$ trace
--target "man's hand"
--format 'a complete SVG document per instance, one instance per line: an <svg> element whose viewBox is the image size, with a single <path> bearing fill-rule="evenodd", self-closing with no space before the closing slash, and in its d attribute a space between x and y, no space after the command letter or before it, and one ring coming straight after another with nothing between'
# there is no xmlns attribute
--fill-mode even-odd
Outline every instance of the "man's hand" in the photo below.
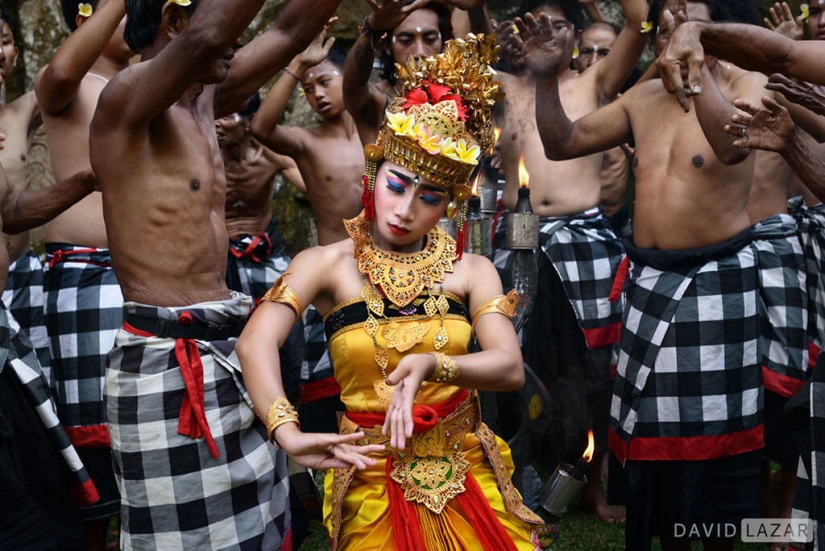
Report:
<svg viewBox="0 0 825 551"><path fill-rule="evenodd" d="M802 14L795 19L787 2L777 2L769 10L770 18L763 18L766 27L793 40L801 40L803 36L804 23Z"/></svg>
<svg viewBox="0 0 825 551"><path fill-rule="evenodd" d="M762 101L763 107L754 106L740 99L734 101L734 106L745 112L734 114L731 118L731 124L725 126L726 132L740 138L732 142L734 146L744 149L753 148L782 153L790 144L794 136L795 126L787 109L779 105L773 98L763 97Z"/></svg>
<svg viewBox="0 0 825 551"><path fill-rule="evenodd" d="M511 36L511 40L515 46L519 47L530 71L537 76L551 76L556 74L560 66L567 61L564 46L569 34L573 32L569 25L559 21L554 25L549 16L543 13L537 20L529 11L523 20L517 17L515 21L520 33Z"/></svg>
<svg viewBox="0 0 825 551"><path fill-rule="evenodd" d="M812 84L788 77L779 73L770 75L768 84L765 87L770 90L780 93L791 102L799 105L819 115L825 115L825 88Z"/></svg>
<svg viewBox="0 0 825 551"><path fill-rule="evenodd" d="M656 61L657 67L665 88L669 93L674 94L685 112L690 111L688 96L701 94L702 69L704 65L704 50L699 38L700 34L701 23L687 22L678 26L674 31L664 50ZM675 21L670 13L665 12L665 18L669 25L675 25Z"/></svg>
<svg viewBox="0 0 825 551"><path fill-rule="evenodd" d="M423 7L427 4L428 0L416 0L411 4L405 7L403 0L366 0L374 12L369 18L369 26L376 31L385 32L391 31L401 24L412 11Z"/></svg>
<svg viewBox="0 0 825 551"><path fill-rule="evenodd" d="M323 29L309 45L305 50L298 55L295 59L304 70L319 64L326 59L329 52L335 41L334 37L327 38L327 31L338 21L338 17L333 17L328 22Z"/></svg>

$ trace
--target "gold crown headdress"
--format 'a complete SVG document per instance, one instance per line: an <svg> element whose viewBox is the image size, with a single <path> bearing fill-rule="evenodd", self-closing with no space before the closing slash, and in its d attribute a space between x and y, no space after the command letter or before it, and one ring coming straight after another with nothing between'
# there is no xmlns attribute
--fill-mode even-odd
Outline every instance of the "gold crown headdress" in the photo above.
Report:
<svg viewBox="0 0 825 551"><path fill-rule="evenodd" d="M454 39L447 42L443 53L430 57L410 60L406 67L397 64L397 76L402 84L400 93L390 104L376 143L365 146L366 168L362 201L367 219L374 219L373 193L378 162L386 159L413 172L450 192L457 203L456 227L459 259L466 239L466 210L471 191L469 182L481 154L489 155L494 144L494 138L491 109L494 103L501 99L500 84L493 80L495 73L491 66L498 61L499 48L493 36L469 34L466 40Z"/></svg>

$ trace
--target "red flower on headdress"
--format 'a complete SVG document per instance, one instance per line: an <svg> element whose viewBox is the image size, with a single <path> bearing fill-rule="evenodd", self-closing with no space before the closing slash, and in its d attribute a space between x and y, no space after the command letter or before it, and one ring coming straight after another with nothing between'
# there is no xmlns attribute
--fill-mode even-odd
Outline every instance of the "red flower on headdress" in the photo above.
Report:
<svg viewBox="0 0 825 551"><path fill-rule="evenodd" d="M454 101L456 105L459 118L462 121L466 121L467 109L459 95L452 93L452 90L447 86L434 83L425 80L420 87L412 90L406 94L406 100L402 107L405 112L410 108L416 105L421 105L427 103L435 104L444 101Z"/></svg>
<svg viewBox="0 0 825 551"><path fill-rule="evenodd" d="M406 101L401 108L406 112L410 107L427 103L428 99L427 93L421 88L416 88L407 93L406 97Z"/></svg>
<svg viewBox="0 0 825 551"><path fill-rule="evenodd" d="M431 99L433 104L437 103L444 100L446 95L450 94L451 90L448 86L440 85L436 83L426 82L427 88L428 93Z"/></svg>

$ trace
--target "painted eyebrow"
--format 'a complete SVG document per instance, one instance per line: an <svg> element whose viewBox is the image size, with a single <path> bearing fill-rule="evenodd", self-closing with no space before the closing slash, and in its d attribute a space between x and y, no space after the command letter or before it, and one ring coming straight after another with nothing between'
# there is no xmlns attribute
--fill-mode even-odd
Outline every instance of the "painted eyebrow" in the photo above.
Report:
<svg viewBox="0 0 825 551"><path fill-rule="evenodd" d="M423 190L435 193L439 195L447 196L447 191L444 190L435 186L430 185L426 184L420 184L418 187Z"/></svg>
<svg viewBox="0 0 825 551"><path fill-rule="evenodd" d="M411 177L407 175L397 171L388 168L387 172L402 180L407 184L410 185L414 183L413 177Z"/></svg>

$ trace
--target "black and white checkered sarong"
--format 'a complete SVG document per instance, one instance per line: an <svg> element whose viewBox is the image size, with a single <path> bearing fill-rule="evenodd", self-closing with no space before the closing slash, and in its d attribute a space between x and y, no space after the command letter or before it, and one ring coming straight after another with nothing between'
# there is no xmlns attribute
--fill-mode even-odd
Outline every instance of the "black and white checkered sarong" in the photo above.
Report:
<svg viewBox="0 0 825 551"><path fill-rule="evenodd" d="M577 215L562 217L541 217L539 229L539 248L552 262L564 285L565 291L578 320L589 348L598 348L615 343L619 338L621 318L620 301L609 301L617 271L624 257L623 245L616 237L600 207L595 207ZM494 250L493 262L502 279L505 290L512 287L511 274L512 251L506 249L506 218L509 213L505 213L498 219L493 239Z"/></svg>
<svg viewBox="0 0 825 551"><path fill-rule="evenodd" d="M256 236L249 234L244 234L230 240L227 269L227 284L230 289L252 296L256 304L260 299L274 284L277 279L283 275L290 261L290 257L286 254L284 238L278 227L278 218L273 217L263 234Z"/></svg>
<svg viewBox="0 0 825 551"><path fill-rule="evenodd" d="M74 487L72 493L78 505L89 505L99 500L98 492L83 464L58 418L55 405L46 379L41 370L36 354L27 336L13 318L8 316L4 305L0 304L0 369L11 369L19 381L29 402L39 417L52 443L60 453L72 474Z"/></svg>
<svg viewBox="0 0 825 551"><path fill-rule="evenodd" d="M757 304L758 279L756 246L752 243L752 230L748 229L727 242L698 250L676 251L637 249L627 240L625 245L631 264L624 292L624 315L619 357L611 407L610 447L620 459L659 460L690 460L719 458L761 448L763 444L762 408L763 404L762 381L758 349L759 327Z"/></svg>
<svg viewBox="0 0 825 551"><path fill-rule="evenodd" d="M106 381L106 403L117 480L122 498L121 549L278 549L290 524L286 456L267 441L265 429L253 412L251 400L245 390L234 347L235 339L212 341L156 337L127 325L118 332L114 348L110 353ZM130 302L125 304L127 323L131 316L177 324L181 320L195 326L210 324L241 324L248 316L253 301L247 296L235 293L226 301L172 308L153 307ZM206 418L198 439L179 433L181 407L186 395L196 418ZM195 382L202 364L203 391L183 379L191 364ZM195 406L202 391L203 411ZM177 360L185 353L185 361Z"/></svg>
<svg viewBox="0 0 825 551"><path fill-rule="evenodd" d="M109 442L103 399L104 374L107 354L112 347L115 336L123 321L123 297L111 265L111 257L108 250L50 243L46 245L47 260L44 272L45 321L49 336L55 397L58 404L58 414L74 444L80 447L95 447L108 446Z"/></svg>
<svg viewBox="0 0 825 551"><path fill-rule="evenodd" d="M805 206L801 196L789 200L788 204L790 213L797 221L805 262L807 294L808 293L809 366L813 368L825 340L825 282L821 276L825 265L825 203L810 207Z"/></svg>
<svg viewBox="0 0 825 551"><path fill-rule="evenodd" d="M790 215L778 214L765 219L753 226L759 276L760 347L762 358L763 374L765 389L786 398L790 397L802 386L808 375L808 340L807 325L808 321L806 279L804 268L804 258L795 220Z"/></svg>
<svg viewBox="0 0 825 551"><path fill-rule="evenodd" d="M49 341L44 318L43 274L43 265L38 254L30 251L13 262L9 267L9 272L2 298L9 312L19 324L22 331L26 333L35 350L43 373L47 381L51 382Z"/></svg>

